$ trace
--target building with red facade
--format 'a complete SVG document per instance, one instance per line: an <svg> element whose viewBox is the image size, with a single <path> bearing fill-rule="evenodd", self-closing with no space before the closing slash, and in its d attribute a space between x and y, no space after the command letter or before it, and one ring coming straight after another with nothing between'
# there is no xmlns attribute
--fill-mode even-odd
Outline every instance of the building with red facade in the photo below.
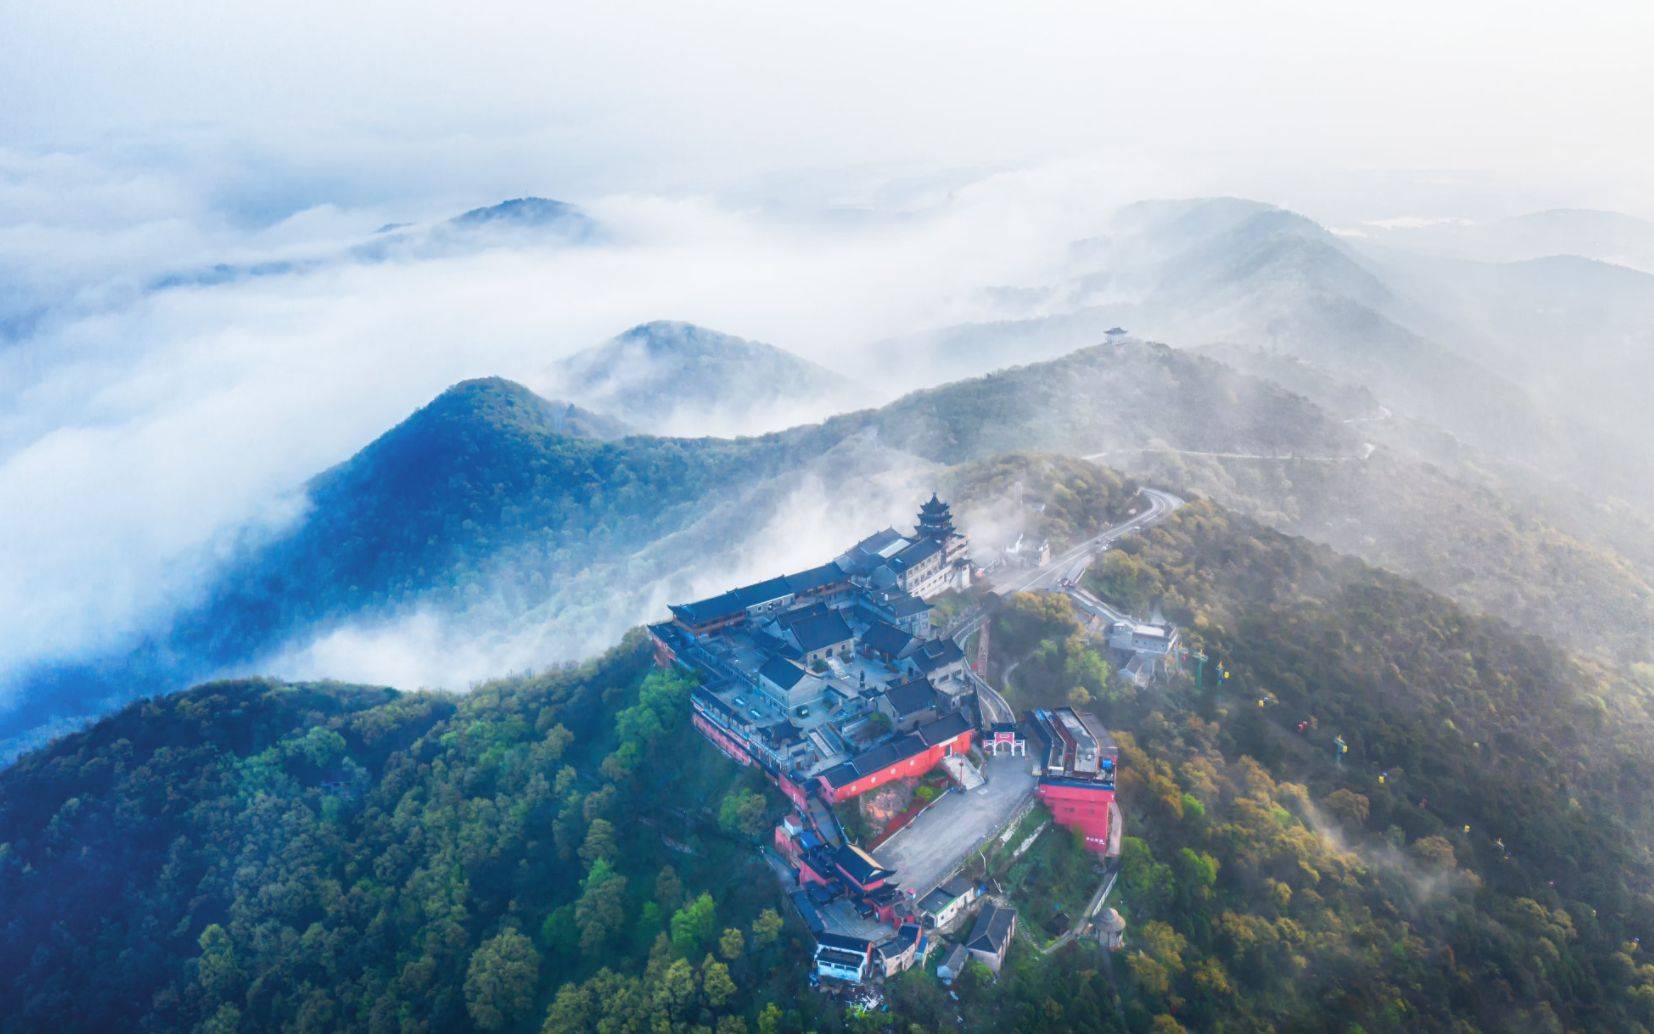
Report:
<svg viewBox="0 0 1654 1034"><path fill-rule="evenodd" d="M823 773L818 777L823 795L832 803L849 799L895 780L922 777L949 755L968 753L976 730L965 714L954 712L920 726L909 733L883 743Z"/></svg>
<svg viewBox="0 0 1654 1034"><path fill-rule="evenodd" d="M896 782L913 782L943 764L963 787L983 782L975 767L947 760L968 755L979 736L962 650L954 638L932 634L926 594L967 577L966 540L953 527L947 506L933 497L920 511L914 534L877 533L831 563L670 607L671 619L648 626L657 663L693 672L697 683L690 693L692 727L730 759L761 770L798 809L776 827L772 844L794 871L798 885L790 896L818 940L817 970L821 976L855 983L867 978L875 946L884 974L912 965L928 947L914 893L899 886L897 872L848 839L833 806ZM1012 748L1023 741L1002 731Z"/></svg>
<svg viewBox="0 0 1654 1034"><path fill-rule="evenodd" d="M1094 716L1079 714L1069 707L1052 710L1036 709L1026 716L1039 748L1035 762L1040 776L1037 791L1059 825L1082 831L1087 849L1110 857L1119 854L1122 830L1121 816L1115 800L1115 779L1118 749L1108 732Z"/></svg>

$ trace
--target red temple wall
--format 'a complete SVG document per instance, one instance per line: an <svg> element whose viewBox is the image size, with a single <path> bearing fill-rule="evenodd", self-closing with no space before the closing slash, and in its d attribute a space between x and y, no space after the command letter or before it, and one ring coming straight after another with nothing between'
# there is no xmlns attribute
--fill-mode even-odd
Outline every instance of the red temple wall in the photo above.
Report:
<svg viewBox="0 0 1654 1034"><path fill-rule="evenodd" d="M739 744L698 714L692 714L692 723L710 742L722 752L743 765L753 765L753 760L748 752Z"/></svg>
<svg viewBox="0 0 1654 1034"><path fill-rule="evenodd" d="M951 746L954 754L965 754L970 748L975 730L966 730L950 740L932 746L925 751L898 762L835 790L823 781L823 790L828 799L835 803L851 798L900 778L911 778L924 775L937 765L945 755L947 748Z"/></svg>
<svg viewBox="0 0 1654 1034"><path fill-rule="evenodd" d="M1066 828L1077 828L1083 832L1086 849L1101 853L1108 849L1110 807L1115 795L1112 789L1057 785L1042 782L1038 788L1039 795L1051 811L1055 821Z"/></svg>
<svg viewBox="0 0 1654 1034"><path fill-rule="evenodd" d="M794 803L804 815L809 815L808 802L804 790L784 775L774 774L772 780L788 799Z"/></svg>

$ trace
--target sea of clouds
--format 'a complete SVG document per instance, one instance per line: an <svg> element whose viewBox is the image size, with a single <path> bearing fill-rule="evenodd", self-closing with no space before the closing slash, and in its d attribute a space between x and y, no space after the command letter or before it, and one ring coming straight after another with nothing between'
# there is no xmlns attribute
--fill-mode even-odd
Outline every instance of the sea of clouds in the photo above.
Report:
<svg viewBox="0 0 1654 1034"><path fill-rule="evenodd" d="M280 531L305 512L304 481L345 458L459 379L496 374L541 387L554 360L650 319L681 319L778 345L861 380L881 364L874 343L913 329L1013 315L993 286L1042 282L1056 274L1069 240L1099 226L1109 209L1091 183L1098 170L1060 167L997 175L909 200L898 210L786 217L701 196L630 194L585 198L582 207L605 229L601 242L582 244L515 233L365 262L351 251L401 212L322 206L249 228L200 203L187 185L62 160L12 158L7 170L3 267L38 272L9 298L12 333L0 343L0 601L0 680L28 666L122 648L195 599L234 547ZM245 271L279 259L297 270L192 284L188 275L223 263ZM64 177L84 201L43 204L40 177ZM417 215L409 234L440 223L450 212ZM90 244L109 240L113 255Z"/></svg>

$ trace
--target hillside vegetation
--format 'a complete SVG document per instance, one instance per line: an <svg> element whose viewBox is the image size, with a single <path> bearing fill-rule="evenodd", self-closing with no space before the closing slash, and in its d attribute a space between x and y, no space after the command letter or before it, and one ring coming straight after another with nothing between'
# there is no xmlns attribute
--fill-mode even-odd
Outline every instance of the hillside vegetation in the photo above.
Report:
<svg viewBox="0 0 1654 1034"><path fill-rule="evenodd" d="M1337 430L1306 411L1305 426L1294 431L1273 414L1281 398L1217 365L1160 347L1093 349L1047 368L1029 367L909 397L889 407L752 439L630 437L607 418L544 400L515 383L495 378L457 384L341 465L311 480L304 518L273 540L247 543L220 566L195 600L141 644L24 675L12 709L0 714L0 744L57 720L70 720L140 693L179 688L219 672L261 670L253 666L344 625L395 621L419 611L437 614L470 634L522 636L521 652L540 661L586 657L660 610L666 598L708 594L773 572L754 566L754 548L772 548L776 567L795 569L823 561L883 521L896 520L936 485L935 468L1039 445L1085 451L1159 435L1192 444L1232 437L1310 449L1326 448L1315 436ZM1108 402L1127 383L1138 384L1140 427ZM1271 405L1215 416L1236 393L1260 392ZM767 542L765 527L789 528L806 510L817 533L808 543L781 529ZM819 501L829 489L859 505L824 509ZM1215 414L1183 432L1176 423L1196 409Z"/></svg>
<svg viewBox="0 0 1654 1034"><path fill-rule="evenodd" d="M1415 585L1200 501L1110 553L1089 579L1094 589L1141 614L1162 606L1209 659L1198 687L1194 658L1166 690L1115 686L1085 702L1123 736L1121 792L1128 814L1119 906L1133 926L1126 962L1133 988L1122 1006L1131 1026L1146 1026L1160 1010L1194 1029L1309 1029L1331 1014L1370 1030L1465 1029L1511 1030L1642 1029L1654 1019L1654 967L1642 959L1638 939L1654 915L1650 886L1650 690L1571 657L1554 644L1471 614ZM1018 663L1013 689L1022 704L1069 703L1078 680L1049 662L1094 647L1065 598L1021 596L996 617L996 648ZM1350 748L1340 761L1335 736Z"/></svg>
<svg viewBox="0 0 1654 1034"><path fill-rule="evenodd" d="M120 700L227 671L247 671L347 627L369 627L435 614L457 636L508 639L502 654L536 663L588 656L677 596L706 595L782 568L815 564L912 505L902 496L938 485L938 468L1015 452L1101 454L1132 473L1196 490L1410 575L1475 607L1538 627L1571 626L1570 643L1623 660L1649 660L1650 574L1620 550L1580 537L1488 490L1383 450L1367 462L1361 437L1311 402L1207 358L1129 339L907 396L887 406L755 438L683 439L630 435L606 417L544 400L511 382L495 379L457 385L308 487L309 510L289 532L235 551L194 601L140 644L23 675L12 709L0 716L0 743L107 707ZM804 511L815 533L792 556L779 556L780 543ZM1239 452L1310 459L1252 462L1193 454ZM825 492L861 500L855 508L820 506ZM469 677L438 671L434 684L463 684ZM1617 538L1636 546L1638 531L1622 522Z"/></svg>
<svg viewBox="0 0 1654 1034"><path fill-rule="evenodd" d="M1567 510L1586 508L1528 498L1512 499L1432 465L1415 463L1385 448L1363 462L1266 461L1204 456L1150 455L1133 458L1129 466L1143 478L1216 499L1276 529L1315 540L1417 581L1483 612L1621 662L1654 660L1654 564L1618 552L1616 542L1634 548L1647 531L1620 519L1617 527L1593 527ZM1568 525L1586 525L1584 534Z"/></svg>
<svg viewBox="0 0 1654 1034"><path fill-rule="evenodd" d="M951 1001L928 972L906 973L889 987L892 1013L854 1016L800 986L809 945L752 842L784 807L772 792L686 729L685 683L650 671L639 637L584 667L495 683L462 697L332 685L225 682L133 706L0 772L0 895L12 904L0 948L1 1028L400 1029L825 1031L982 1029L1323 1030L1329 1015L1365 1031L1640 1029L1654 1020L1654 972L1634 939L1649 927L1647 692L1408 583L1200 502L1113 552L1094 576L1097 588L1137 608L1162 604L1209 655L1205 681L1142 691L1112 686L1089 702L1120 735L1128 838L1115 901L1130 923L1123 957L1081 940L1047 956L1019 939L997 983L969 974ZM1053 829L1022 863L989 861L1020 901L1075 900L1085 893L1084 856ZM1066 605L1013 600L997 648L1039 651L1084 635ZM1059 680L1024 683L1025 703L1058 702ZM1351 746L1336 762L1333 735Z"/></svg>
<svg viewBox="0 0 1654 1034"><path fill-rule="evenodd" d="M751 796L734 765L686 732L686 686L672 675L646 675L647 652L636 637L595 664L452 697L333 685L222 682L130 708L0 773L0 894L8 904L0 956L0 1029L21 1031L56 1026L90 1030L451 1030L592 1030L592 1009L625 1019L614 1030L720 1024L786 1010L795 1030L814 1003L800 994L799 934L774 911L777 884L742 832L716 822L724 795ZM602 991L596 1005L556 995L564 983L588 980Z"/></svg>

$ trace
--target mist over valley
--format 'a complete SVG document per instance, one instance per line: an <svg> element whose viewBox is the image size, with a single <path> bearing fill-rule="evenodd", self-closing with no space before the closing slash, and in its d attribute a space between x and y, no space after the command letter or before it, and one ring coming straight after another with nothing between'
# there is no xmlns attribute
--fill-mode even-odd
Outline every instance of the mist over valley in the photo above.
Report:
<svg viewBox="0 0 1654 1034"><path fill-rule="evenodd" d="M0 592L0 1031L681 1032L1651 1031L1654 1020L1654 608L1654 151L1637 117L1654 105L1654 18L1633 10L1404 4L1376 12L1188 2L1150 9L684 5L206 8L164 0L139 12L14 8L0 21Z"/></svg>

